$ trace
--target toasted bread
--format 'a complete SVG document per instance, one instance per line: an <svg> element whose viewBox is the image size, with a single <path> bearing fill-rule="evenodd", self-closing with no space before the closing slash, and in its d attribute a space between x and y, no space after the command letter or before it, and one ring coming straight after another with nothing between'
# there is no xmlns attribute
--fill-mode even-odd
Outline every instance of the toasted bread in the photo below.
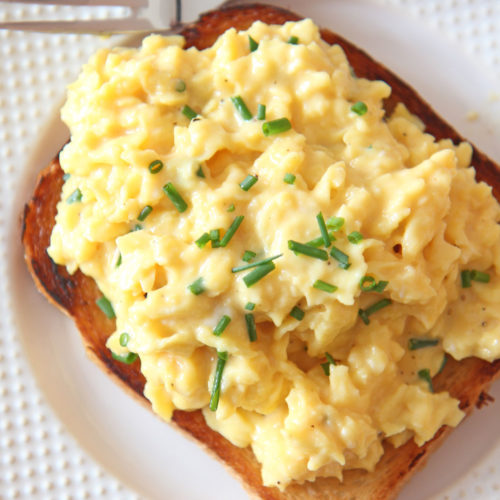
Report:
<svg viewBox="0 0 500 500"><path fill-rule="evenodd" d="M75 321L89 356L115 380L144 404L150 406L143 394L145 380L140 371L140 361L127 365L114 360L106 344L107 337L114 331L114 321L103 315L95 302L101 295L94 281L80 272L69 275L65 268L54 264L47 253L63 181L63 173L56 159L40 173L33 196L25 207L22 234L26 263L40 291L55 305ZM238 448L207 426L201 412L174 411L173 424L200 444L224 463L236 474L250 494L256 497L271 500L300 499L395 499L403 485L426 460L452 429L443 426L431 441L420 447L411 440L398 449L386 443L383 457L373 472L354 470L345 471L343 483L334 478L324 478L302 484L292 484L283 491L262 485L259 465L250 449ZM414 90L364 52L339 36L324 30L321 35L328 43L342 46L356 74L361 77L385 80L392 88L392 95L384 104L389 115L397 103L402 102L425 123L427 131L438 139L451 138L455 143L464 140L457 132L433 111ZM261 5L249 5L222 9L204 14L196 23L185 28L182 33L188 45L201 49L212 45L216 38L228 28L246 29L256 20L277 24L300 19L297 15L278 8ZM460 408L467 414L488 398L485 391L500 372L500 361L489 363L473 358L459 362L450 359L443 371L433 380L436 391L447 390L460 401ZM500 175L495 164L475 148L472 163L476 169L477 177L492 186L495 197L500 200Z"/></svg>

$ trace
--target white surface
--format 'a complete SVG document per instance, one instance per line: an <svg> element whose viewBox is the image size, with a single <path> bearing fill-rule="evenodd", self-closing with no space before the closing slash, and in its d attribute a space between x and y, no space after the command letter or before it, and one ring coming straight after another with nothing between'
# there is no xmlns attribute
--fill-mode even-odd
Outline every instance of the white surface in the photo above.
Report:
<svg viewBox="0 0 500 500"><path fill-rule="evenodd" d="M149 499L245 499L246 494L221 466L129 398L86 359L74 326L44 301L36 291L22 261L19 216L33 186L36 174L56 153L67 137L56 115L64 96L64 86L77 76L79 67L96 48L114 41L85 36L42 35L0 32L0 247L0 498L60 499L64 498ZM500 3L495 0L347 0L306 2L293 0L274 2L307 16L351 39L413 84L459 131L500 162L500 91L499 33ZM477 413L459 428L401 494L403 500L440 499L500 499L500 411L497 403ZM60 13L48 7L12 6L0 5L0 21L33 15ZM117 15L110 9L101 9L95 16ZM466 120L471 110L480 113L476 121ZM496 385L491 393L500 399L500 385Z"/></svg>

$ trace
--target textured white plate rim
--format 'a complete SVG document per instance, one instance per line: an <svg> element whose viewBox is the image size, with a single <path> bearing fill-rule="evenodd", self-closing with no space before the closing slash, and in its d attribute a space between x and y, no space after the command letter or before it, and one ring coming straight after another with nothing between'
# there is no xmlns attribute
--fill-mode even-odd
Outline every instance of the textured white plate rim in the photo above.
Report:
<svg viewBox="0 0 500 500"><path fill-rule="evenodd" d="M53 401L58 396L49 392L48 386L43 384L43 378L40 374L40 372L46 364L37 362L37 355L33 350L32 339L23 331L20 336L23 343L23 348L26 352L30 363L31 368L38 383L42 390L48 398L60 419L64 422L66 426L72 434L85 432L80 428L75 431L75 422L68 424L65 420L74 416L71 414L66 414L60 409L64 406ZM24 288L25 282L19 281L19 272L26 272L20 269L21 264L19 258L19 252L20 247L19 242L19 229L18 222L14 223L12 216L6 219L10 221L8 233L12 241L17 241L16 245L12 245L11 251L9 253L8 279L15 289L14 297L18 299L22 296L30 292ZM32 160L27 162L28 167L26 168L27 175L23 180L22 186L19 190L19 194L16 197L16 202L13 206L14 210L18 213L23 203L26 194L29 193L29 185L33 184L35 169L35 163L39 165L43 155L48 161L51 157L52 153L48 152L53 150L56 151L58 147L54 143L54 137L50 137L50 147L44 147L47 143L46 141L40 142L36 148ZM47 128L47 135L53 135L57 136L58 145L64 143L64 133L62 127L58 129L56 124L58 120L52 120L51 124ZM484 460L487 460L487 456L492 453L492 449L496 446L498 439L493 439L490 444L489 442L483 443L487 447L481 451L483 452L476 453L477 457L472 454L474 461L480 457ZM362 7L363 9L370 9L370 6L366 5L362 2L355 2L350 6L346 6L346 2L341 2L339 5L339 9L343 9L346 11L342 15L352 15L353 9L357 7ZM136 409L132 410L131 409L130 403L124 395L123 402L118 388L109 389L112 394L112 398L116 398L119 400L119 404L123 404L127 411L133 411L135 416ZM78 435L76 438L83 448L90 452L92 456L98 457L98 461L102 463L103 461L99 459L99 449L89 449L89 442L82 439L82 435ZM156 432L160 426L164 426L160 421L157 430L156 426L156 419L145 416L148 412L141 413L143 409L137 410L138 418L142 419L154 428ZM19 326L22 322L27 320L24 310L18 310L14 309L13 314L14 320L13 325ZM76 355L80 364L76 365L79 370L82 366L92 371L94 367L89 364L82 356ZM127 479L127 474L119 470L117 473L114 469L113 471L122 481L129 482ZM35 301L37 303L36 307L40 307L45 311L47 306L39 296ZM65 320L60 320L56 320L56 324L66 329L70 323ZM72 348L78 349L78 343L71 341L65 344L65 348L73 349ZM93 373L94 380L98 385L103 383L100 373ZM489 408L481 412L481 422L484 420L489 420L482 415L491 414L490 408ZM466 426L473 421L472 419L468 422L466 422L458 432L464 434L465 434ZM343 27L345 34L349 34L349 29L346 30L344 26L341 27L331 26L341 32ZM456 115L452 121L455 123L464 121L462 115L459 120ZM90 414L84 422L91 422L94 417ZM464 471L459 469L455 474L457 477L462 475ZM429 492L429 494L435 494L439 491L439 487ZM292 8L299 12L300 6L296 6L292 3ZM481 125L478 131L480 133L484 133L485 128ZM464 122L460 125L467 130L468 123ZM405 498L411 498L412 493L406 493L405 489ZM69 387L74 387L74 380L68 383ZM75 334L74 330L67 332L63 332L66 334ZM390 15L397 17L401 15L393 12ZM351 33L351 39L355 39L356 35L355 33ZM491 147L488 142L485 145L485 150ZM443 113L449 117L447 109L444 109ZM495 395L498 391L498 384L494 389ZM143 493L149 496L150 491L143 491ZM320 5L316 7L319 10L325 7ZM434 99L434 96L426 96L430 100ZM238 498L235 496L228 496L225 498ZM193 455L188 455L187 460L191 459ZM58 130L57 134L53 134L54 130ZM24 280L28 277L25 273L23 280ZM113 469L115 467L109 467L109 463L106 467ZM141 487L135 489L140 492ZM466 134L471 138L472 134ZM72 339L76 339L76 335L74 335ZM78 375L74 375L78 381ZM221 477L225 478L225 472ZM153 498L154 492L152 492L151 498ZM50 313L51 316L53 314L52 309ZM362 11L366 14L367 10ZM22 283L23 288L19 287ZM395 65L390 65L394 68L395 68ZM302 8L302 12L306 9ZM33 161L36 157L37 161ZM491 451L487 451L489 447ZM99 422L96 427L99 427ZM423 493L420 488L420 493ZM46 150L42 152L43 148ZM241 496L241 489L239 494ZM483 138L482 141L484 141L484 134ZM484 90L482 92L484 96ZM440 487L443 487L442 483ZM499 157L497 153L497 158Z"/></svg>

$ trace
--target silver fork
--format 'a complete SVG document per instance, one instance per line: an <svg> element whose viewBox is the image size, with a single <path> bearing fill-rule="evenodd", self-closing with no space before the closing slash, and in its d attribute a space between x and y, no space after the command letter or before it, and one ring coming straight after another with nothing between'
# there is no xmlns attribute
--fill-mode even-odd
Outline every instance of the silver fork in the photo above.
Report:
<svg viewBox="0 0 500 500"><path fill-rule="evenodd" d="M52 33L84 33L103 34L126 33L144 33L159 30L176 31L185 21L192 21L202 11L217 7L221 4L221 0L173 0L50 0L45 2L41 0L3 0L3 4L29 4L83 7L89 7L108 6L112 8L125 8L127 16L106 19L46 20L33 20L0 22L0 29L19 30ZM244 3L239 0L231 0L223 3L225 4Z"/></svg>

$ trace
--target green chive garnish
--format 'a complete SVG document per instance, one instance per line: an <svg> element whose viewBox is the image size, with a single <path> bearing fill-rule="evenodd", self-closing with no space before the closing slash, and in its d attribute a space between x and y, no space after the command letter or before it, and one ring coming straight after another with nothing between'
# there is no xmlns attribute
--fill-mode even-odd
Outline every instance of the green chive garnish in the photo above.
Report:
<svg viewBox="0 0 500 500"><path fill-rule="evenodd" d="M422 369L418 371L418 374L419 378L428 383L429 391L433 393L434 391L432 380L430 373L430 370L426 368L427 369Z"/></svg>
<svg viewBox="0 0 500 500"><path fill-rule="evenodd" d="M210 241L210 236L209 234L205 232L202 236L195 241L196 245L200 248L204 248L206 244Z"/></svg>
<svg viewBox="0 0 500 500"><path fill-rule="evenodd" d="M444 369L447 363L448 359L447 354L446 356L446 352L443 356L443 359L439 369L437 373L438 374L440 374Z"/></svg>
<svg viewBox="0 0 500 500"><path fill-rule="evenodd" d="M264 135L267 136L273 135L285 132L291 129L291 124L288 118L281 118L276 120L268 121L263 123L262 128Z"/></svg>
<svg viewBox="0 0 500 500"><path fill-rule="evenodd" d="M290 313L290 317L291 316L299 321L300 321L304 318L305 314L305 312L297 306L294 306L291 311Z"/></svg>
<svg viewBox="0 0 500 500"><path fill-rule="evenodd" d="M326 226L330 229L334 231L339 231L342 227L343 226L345 221L344 218L334 216L329 218L326 222Z"/></svg>
<svg viewBox="0 0 500 500"><path fill-rule="evenodd" d="M374 277L368 275L364 275L360 280L360 281L359 285L361 290L367 292L367 291L371 291L376 285L376 281Z"/></svg>
<svg viewBox="0 0 500 500"><path fill-rule="evenodd" d="M253 311L255 308L256 304L252 302L248 302L245 306L245 309L251 311Z"/></svg>
<svg viewBox="0 0 500 500"><path fill-rule="evenodd" d="M139 231L143 229L143 226L139 224L137 224L131 229L130 233L131 232Z"/></svg>
<svg viewBox="0 0 500 500"><path fill-rule="evenodd" d="M475 270L471 270L471 279L478 282L487 283L490 281L490 275L487 273Z"/></svg>
<svg viewBox="0 0 500 500"><path fill-rule="evenodd" d="M258 177L253 175L248 175L240 184L241 189L245 191L247 191L258 181Z"/></svg>
<svg viewBox="0 0 500 500"><path fill-rule="evenodd" d="M291 36L288 40L288 42L287 43L295 45L297 45L299 41L299 38L296 36Z"/></svg>
<svg viewBox="0 0 500 500"><path fill-rule="evenodd" d="M184 92L186 90L186 86L185 82L181 79L179 79L178 81L177 79L175 86L175 90L180 93Z"/></svg>
<svg viewBox="0 0 500 500"><path fill-rule="evenodd" d="M128 343L130 338L129 334L124 332L124 333L121 334L119 338L119 342L122 347L126 347Z"/></svg>
<svg viewBox="0 0 500 500"><path fill-rule="evenodd" d="M323 215L320 211L316 217L322 238L323 238L324 246L328 248L330 246L331 242L327 229Z"/></svg>
<svg viewBox="0 0 500 500"><path fill-rule="evenodd" d="M354 244L357 244L363 240L363 236L360 232L356 231L352 231L347 237L348 241Z"/></svg>
<svg viewBox="0 0 500 500"><path fill-rule="evenodd" d="M294 184L296 177L295 175L290 173L286 173L283 179L284 182L288 184Z"/></svg>
<svg viewBox="0 0 500 500"><path fill-rule="evenodd" d="M248 250L246 250L243 255L242 260L246 262L250 262L257 254L255 252ZM233 272L235 272L234 270Z"/></svg>
<svg viewBox="0 0 500 500"><path fill-rule="evenodd" d="M365 115L368 109L367 106L364 102L360 101L358 101L351 106L351 111L352 111L358 115L360 116Z"/></svg>
<svg viewBox="0 0 500 500"><path fill-rule="evenodd" d="M246 326L250 342L253 342L257 340L257 335L255 322L254 315L251 313L247 313L246 315L245 313L245 318Z"/></svg>
<svg viewBox="0 0 500 500"><path fill-rule="evenodd" d="M181 110L181 112L190 120L191 120L197 117L198 115L192 108L185 104Z"/></svg>
<svg viewBox="0 0 500 500"><path fill-rule="evenodd" d="M163 162L159 160L155 160L151 162L148 167L151 174L156 174L162 170L163 166Z"/></svg>
<svg viewBox="0 0 500 500"><path fill-rule="evenodd" d="M72 204L77 202L81 202L82 198L82 193L80 189L78 188L73 191L73 193L67 198L66 202L69 204Z"/></svg>
<svg viewBox="0 0 500 500"><path fill-rule="evenodd" d="M254 52L258 48L259 44L249 35L248 37L249 43L249 48L250 52Z"/></svg>
<svg viewBox="0 0 500 500"><path fill-rule="evenodd" d="M224 314L217 324L213 331L213 335L220 336L226 328L231 321L230 317Z"/></svg>
<svg viewBox="0 0 500 500"><path fill-rule="evenodd" d="M118 355L111 351L112 358L120 362L127 364L131 364L137 359L138 355L135 353L130 352L125 355Z"/></svg>
<svg viewBox="0 0 500 500"><path fill-rule="evenodd" d="M332 293L336 291L338 288L337 286L333 285L321 280L316 280L313 285L313 287L319 290L324 291L328 293Z"/></svg>
<svg viewBox="0 0 500 500"><path fill-rule="evenodd" d="M320 236L316 238L307 242L306 245L308 245L314 247L319 247L323 245L324 244L324 240L322 236ZM331 241L335 241L336 239L332 231L328 233L330 240Z"/></svg>
<svg viewBox="0 0 500 500"><path fill-rule="evenodd" d="M118 255L117 263L116 261L115 267L119 267L121 265L122 261L122 256L120 252Z"/></svg>
<svg viewBox="0 0 500 500"><path fill-rule="evenodd" d="M387 285L388 285L388 281L383 281L381 280L373 287L371 291L375 292L382 293Z"/></svg>
<svg viewBox="0 0 500 500"><path fill-rule="evenodd" d="M324 261L328 261L328 255L326 251L318 248L313 247L309 245L297 242L293 240L288 240L288 248L293 251L310 257L319 259Z"/></svg>
<svg viewBox="0 0 500 500"><path fill-rule="evenodd" d="M199 295L205 291L205 287L203 283L203 278L201 277L186 287L195 295Z"/></svg>
<svg viewBox="0 0 500 500"><path fill-rule="evenodd" d="M235 211L235 206L236 205L232 204L228 207L227 212L231 212Z"/></svg>
<svg viewBox="0 0 500 500"><path fill-rule="evenodd" d="M245 103L241 97L242 96L234 96L236 97L231 97L231 100L236 109L244 120L250 120L252 119L252 115Z"/></svg>
<svg viewBox="0 0 500 500"><path fill-rule="evenodd" d="M410 338L408 342L408 349L411 350L416 350L428 347L435 346L439 343L439 339L430 339L414 338Z"/></svg>
<svg viewBox="0 0 500 500"><path fill-rule="evenodd" d="M329 376L330 374L330 367L331 365L335 366L336 362L331 355L327 352L325 352L325 356L327 360L326 362L321 364L321 366L325 374L325 375Z"/></svg>
<svg viewBox="0 0 500 500"><path fill-rule="evenodd" d="M330 254L334 259L338 261L339 264L338 264L340 268L344 269L348 269L349 268L351 264L349 262L349 256L333 245L330 252Z"/></svg>
<svg viewBox="0 0 500 500"><path fill-rule="evenodd" d="M391 304L392 304L392 299L385 298L373 304L365 310L359 309L358 313L361 318L366 325L370 324L369 316L381 309Z"/></svg>
<svg viewBox="0 0 500 500"><path fill-rule="evenodd" d="M141 211L137 218L140 221L144 221L151 213L153 209L152 206L148 205L146 205Z"/></svg>
<svg viewBox="0 0 500 500"><path fill-rule="evenodd" d="M266 105L263 104L259 104L258 106L257 115L257 119L260 120L265 120L266 116Z"/></svg>
<svg viewBox="0 0 500 500"><path fill-rule="evenodd" d="M210 230L209 235L211 242L212 249L213 248L218 248L220 245L220 230L218 229L213 229L215 230Z"/></svg>
<svg viewBox="0 0 500 500"><path fill-rule="evenodd" d="M469 270L465 270L461 271L461 282L462 288L467 288L471 287L471 271Z"/></svg>
<svg viewBox="0 0 500 500"><path fill-rule="evenodd" d="M205 178L205 175L202 168L202 165L199 165L199 167L196 173L197 176L201 178Z"/></svg>
<svg viewBox="0 0 500 500"><path fill-rule="evenodd" d="M226 232L224 236L220 242L220 247L226 247L229 242L241 224L244 218L244 216L240 215L235 218L230 226Z"/></svg>
<svg viewBox="0 0 500 500"><path fill-rule="evenodd" d="M231 269L232 272L234 273L261 266L269 263L278 258L282 256L284 254L277 254L277 255L252 263L250 263L246 265L238 266Z"/></svg>
<svg viewBox="0 0 500 500"><path fill-rule="evenodd" d="M215 372L214 379L211 396L209 404L209 408L212 412L217 410L220 396L221 383L223 371L228 357L227 351L217 351L218 358Z"/></svg>
<svg viewBox="0 0 500 500"><path fill-rule="evenodd" d="M252 271L243 277L243 280L248 289L276 268L273 262L268 262L263 264L262 264L257 267Z"/></svg>
<svg viewBox="0 0 500 500"><path fill-rule="evenodd" d="M101 296L100 298L96 300L96 303L103 313L110 319L112 319L116 317L114 310L111 303L105 296Z"/></svg>
<svg viewBox="0 0 500 500"><path fill-rule="evenodd" d="M170 182L163 186L163 190L172 202L177 210L181 213L187 209L187 203L183 199L174 186L171 182Z"/></svg>

